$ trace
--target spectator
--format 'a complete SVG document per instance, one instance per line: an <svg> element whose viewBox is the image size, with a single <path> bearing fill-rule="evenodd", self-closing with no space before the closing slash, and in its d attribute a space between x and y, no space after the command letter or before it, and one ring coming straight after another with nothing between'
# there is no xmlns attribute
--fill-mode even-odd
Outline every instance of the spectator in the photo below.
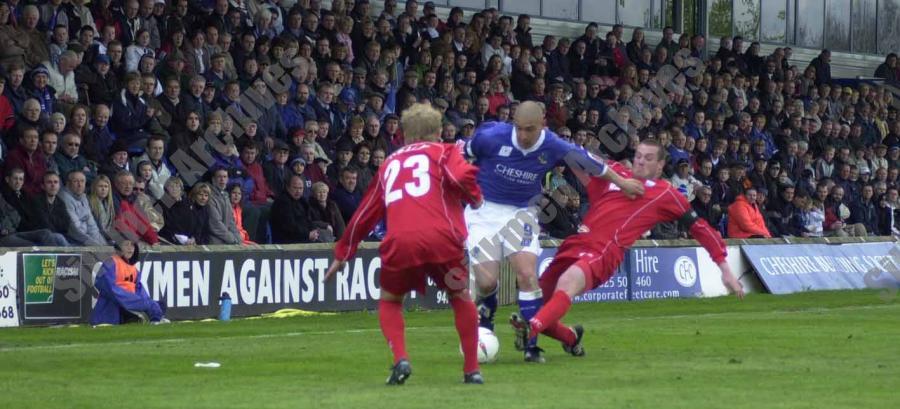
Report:
<svg viewBox="0 0 900 409"><path fill-rule="evenodd" d="M109 178L105 175L100 174L94 181L91 186L91 191L88 197L92 215L102 236L108 241L112 239L112 235L115 229L114 224L116 216L116 211L112 191L112 185Z"/></svg>
<svg viewBox="0 0 900 409"><path fill-rule="evenodd" d="M287 163L290 156L288 145L281 141L276 141L272 152L271 159L267 160L262 166L265 179L267 184L272 190L275 197L281 195L284 184L289 171Z"/></svg>
<svg viewBox="0 0 900 409"><path fill-rule="evenodd" d="M135 188L135 178L129 171L121 170L114 177L114 195L115 209L113 225L114 229L111 233L113 237L123 237L129 240L138 241L155 246L159 241L157 233L153 228L148 219L136 202Z"/></svg>
<svg viewBox="0 0 900 409"><path fill-rule="evenodd" d="M712 199L712 189L709 187L704 185L697 188L694 200L691 203L693 209L697 214L700 217L706 220L712 226L718 226L722 216L721 206L713 204Z"/></svg>
<svg viewBox="0 0 900 409"><path fill-rule="evenodd" d="M340 181L334 191L332 197L339 209L341 214L344 218L346 224L358 207L362 199L362 193L357 189L358 175L355 169L348 167L341 171Z"/></svg>
<svg viewBox="0 0 900 409"><path fill-rule="evenodd" d="M871 185L864 185L861 190L861 198L855 203L851 209L851 215L847 223L854 224L858 223L864 225L868 235L877 235L879 231L878 224L877 208L874 200L874 187Z"/></svg>
<svg viewBox="0 0 900 409"><path fill-rule="evenodd" d="M4 186L3 195L0 199L0 246L7 247L46 246L67 246L67 241L62 234L55 233L48 229L32 230L22 230L22 214L17 207L6 200L7 195L12 193L15 198L15 192L21 193L21 184L25 181L21 170L15 170L7 176L7 185Z"/></svg>
<svg viewBox="0 0 900 409"><path fill-rule="evenodd" d="M146 216L152 227L157 232L163 227L164 223L163 215L158 209L154 207L156 200L147 195L146 181L143 177L139 176L135 178L134 191L135 203L142 213Z"/></svg>
<svg viewBox="0 0 900 409"><path fill-rule="evenodd" d="M228 183L228 171L223 168L217 168L212 171L211 196L209 207L210 244L241 244L243 241L235 223L233 212L231 208L230 199L228 194L225 190Z"/></svg>
<svg viewBox="0 0 900 409"><path fill-rule="evenodd" d="M240 185L236 184L232 184L227 189L235 221L235 223L242 238L242 244L255 244L250 238L249 234L243 226L243 210L242 206L243 200L243 191Z"/></svg>
<svg viewBox="0 0 900 409"><path fill-rule="evenodd" d="M757 193L756 189L750 188L736 198L735 202L728 207L728 237L735 238L770 238L771 234L766 227L765 221L763 216L757 205Z"/></svg>
<svg viewBox="0 0 900 409"><path fill-rule="evenodd" d="M834 185L824 202L824 211L825 215L824 228L826 236L848 237L846 236L862 237L866 237L866 226L860 223L849 223L850 211L848 207L843 203L844 189L839 185Z"/></svg>
<svg viewBox="0 0 900 409"><path fill-rule="evenodd" d="M273 204L272 211L272 240L274 244L280 244L314 242L319 238L319 231L312 227L308 202L303 198L304 182L300 175L291 175L288 179L284 194L280 196Z"/></svg>
<svg viewBox="0 0 900 409"><path fill-rule="evenodd" d="M310 218L313 223L319 222L326 226L332 232L335 237L341 237L345 229L345 223L342 215L335 202L329 198L329 194L330 188L323 182L318 182L312 185L312 200L309 201Z"/></svg>
<svg viewBox="0 0 900 409"><path fill-rule="evenodd" d="M107 241L103 236L92 214L89 200L86 193L87 179L83 171L76 169L67 174L67 185L59 192L59 197L65 205L70 221L70 226L67 236L73 244L85 246L107 246Z"/></svg>
<svg viewBox="0 0 900 409"><path fill-rule="evenodd" d="M97 174L96 164L89 162L87 158L80 154L81 142L82 138L76 134L71 132L63 134L63 144L62 149L57 151L52 158L59 172L62 176L67 178L69 173L76 170L82 172L86 179L87 184L92 183Z"/></svg>
<svg viewBox="0 0 900 409"><path fill-rule="evenodd" d="M198 242L198 236L201 242L208 238L208 211L206 207L195 209L192 197L184 200L184 186L180 178L175 177L168 179L164 186L165 193L160 202L162 207L165 224L159 232L160 240L172 244L203 244ZM206 189L210 190L209 185L202 182L195 185L196 192L200 193L203 189L202 185L206 185ZM209 199L209 191L205 192L207 203Z"/></svg>
<svg viewBox="0 0 900 409"><path fill-rule="evenodd" d="M64 236L67 246L74 241L69 233L72 228L72 222L67 211L65 203L58 196L60 189L60 178L58 174L53 172L48 172L43 175L43 192L36 194L32 199L28 208L27 226L27 230L39 230L46 229Z"/></svg>
<svg viewBox="0 0 900 409"><path fill-rule="evenodd" d="M145 101L140 97L141 87L141 78L139 74L130 71L124 78L125 88L118 97L114 100L112 108L111 129L117 136L117 140L126 144L129 152L142 152L146 144L148 136L148 129L151 120L156 114L155 110L149 107Z"/></svg>
<svg viewBox="0 0 900 409"><path fill-rule="evenodd" d="M47 171L48 164L47 159L39 148L39 143L38 130L34 128L26 128L21 135L19 139L19 143L12 150L4 162L4 167L7 174L14 169L19 169L24 170L25 182L22 188L25 193L30 196L41 194L43 187L43 176Z"/></svg>

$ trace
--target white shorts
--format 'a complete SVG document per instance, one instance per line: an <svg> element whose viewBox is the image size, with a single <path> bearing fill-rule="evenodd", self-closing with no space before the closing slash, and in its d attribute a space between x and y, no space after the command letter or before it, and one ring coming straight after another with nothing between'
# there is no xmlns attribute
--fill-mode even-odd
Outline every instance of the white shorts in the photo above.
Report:
<svg viewBox="0 0 900 409"><path fill-rule="evenodd" d="M488 261L501 261L512 254L523 251L538 255L541 251L539 236L540 230L536 215L536 208L522 208L485 201L482 207L476 209L466 208L465 215L468 231L467 248L471 263L476 264Z"/></svg>

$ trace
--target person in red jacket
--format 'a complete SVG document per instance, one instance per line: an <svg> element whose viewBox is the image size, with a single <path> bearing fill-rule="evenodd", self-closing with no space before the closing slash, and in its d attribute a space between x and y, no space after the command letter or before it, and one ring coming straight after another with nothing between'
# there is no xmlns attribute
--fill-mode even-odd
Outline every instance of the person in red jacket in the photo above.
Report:
<svg viewBox="0 0 900 409"><path fill-rule="evenodd" d="M386 159L335 247L335 259L325 276L326 281L346 265L348 259L352 258L360 241L367 237L378 222L384 219L389 228L380 246L382 261L379 315L382 331L393 353L394 363L388 384L403 384L412 373L405 347L403 312L403 297L412 290L423 291L429 276L440 287L447 290L464 354L464 383L483 384L477 358L478 320L475 306L469 295L464 243L468 235L463 213L465 202L479 208L484 199L476 180L478 169L466 162L456 145L439 143L442 115L428 104L415 104L402 114L402 126L409 145L399 149Z"/></svg>
<svg viewBox="0 0 900 409"><path fill-rule="evenodd" d="M744 195L739 195L735 201L728 208L728 227L727 231L730 238L772 238L765 224L765 220L757 205L757 192L754 188L746 189Z"/></svg>
<svg viewBox="0 0 900 409"><path fill-rule="evenodd" d="M117 205L114 227L117 233L134 242L143 242L151 245L155 245L159 243L158 235L152 226L147 217L135 202L136 198L134 192L135 178L128 170L122 170L117 173L114 178L115 194L115 201Z"/></svg>
<svg viewBox="0 0 900 409"><path fill-rule="evenodd" d="M11 150L5 162L5 167L4 174L8 173L10 170L18 168L24 170L25 174L25 183L21 189L30 196L34 196L42 193L43 175L48 171L48 160L39 148L39 134L37 129L33 128L26 128L20 137L18 145Z"/></svg>

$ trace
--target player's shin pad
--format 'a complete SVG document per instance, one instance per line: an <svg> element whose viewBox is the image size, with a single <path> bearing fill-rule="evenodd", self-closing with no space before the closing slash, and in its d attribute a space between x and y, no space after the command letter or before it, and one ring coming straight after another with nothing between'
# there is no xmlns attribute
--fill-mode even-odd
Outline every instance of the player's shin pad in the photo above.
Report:
<svg viewBox="0 0 900 409"><path fill-rule="evenodd" d="M498 286L493 291L486 295L479 294L478 298L476 302L478 308L479 322L479 326L494 331L494 319L498 306L498 300L497 296L498 292Z"/></svg>
<svg viewBox="0 0 900 409"><path fill-rule="evenodd" d="M523 292L518 292L518 302L522 318L527 322L531 320L538 312L543 305L542 294L542 290L535 290L537 291ZM525 347L531 348L537 346L537 336L533 336L529 338L528 343Z"/></svg>

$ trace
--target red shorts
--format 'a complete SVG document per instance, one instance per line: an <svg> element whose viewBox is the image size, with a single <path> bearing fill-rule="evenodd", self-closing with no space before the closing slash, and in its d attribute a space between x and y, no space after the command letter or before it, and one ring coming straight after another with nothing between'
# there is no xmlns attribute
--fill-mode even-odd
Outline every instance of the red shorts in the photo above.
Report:
<svg viewBox="0 0 900 409"><path fill-rule="evenodd" d="M380 277L380 285L383 290L396 295L402 295L414 290L424 293L426 288L427 278L431 278L439 288L453 292L468 289L469 273L463 259L455 261L443 263L431 263L417 266L398 269L393 269L387 265L382 266Z"/></svg>
<svg viewBox="0 0 900 409"><path fill-rule="evenodd" d="M611 278L623 260L623 253L617 246L610 242L598 245L580 237L576 237L571 240L566 240L558 250L553 260L540 277L540 286L545 297L550 297L555 291L557 283L564 272L573 265L579 267L585 274L585 291L591 290L603 284Z"/></svg>

